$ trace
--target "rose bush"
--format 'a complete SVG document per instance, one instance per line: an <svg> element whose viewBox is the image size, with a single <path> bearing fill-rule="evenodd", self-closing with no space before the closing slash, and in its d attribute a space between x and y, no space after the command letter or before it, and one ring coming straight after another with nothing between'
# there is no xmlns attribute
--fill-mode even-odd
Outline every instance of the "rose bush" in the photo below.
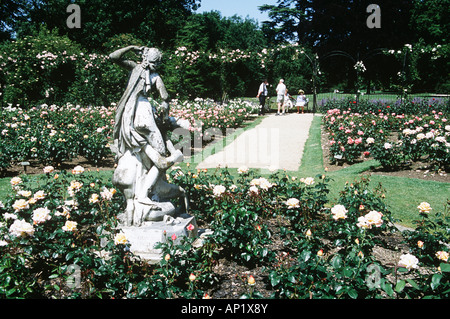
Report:
<svg viewBox="0 0 450 319"><path fill-rule="evenodd" d="M393 249L385 239L396 231L390 212L384 201L383 188L370 189L368 178L347 183L337 199L331 200L327 197L328 177L323 175L298 179L281 172L260 176L255 169L240 168L234 175L228 170L184 170L174 168L168 172L168 180L183 186L189 195L192 214L196 216L199 227L209 229L201 238L168 238L158 246L162 251L160 264L149 265L131 252L128 241L118 226L117 218L124 208L122 195L109 183L98 179L95 174L77 166L71 171L58 171L46 166L43 176L11 178L11 193L0 205L0 296L11 298L51 297L70 298L210 298L223 279L216 271L223 260L247 267L251 272L256 266L267 281L259 284L254 276L243 276L243 298L448 298L450 294L449 276L448 211L441 212L425 202L418 204L418 228L402 235L408 248L394 249L399 258L382 262L376 258L375 248ZM260 293L261 285L265 285L267 294ZM192 231L191 224L186 231Z"/></svg>
<svg viewBox="0 0 450 319"><path fill-rule="evenodd" d="M110 147L114 125L115 103L110 106L85 107L69 104L59 106L43 104L38 107L34 107L27 110L17 107L9 107L0 109L0 134L2 142L0 146L0 170L9 168L11 164L31 160L35 160L43 164L57 165L80 156L85 157L91 164L98 165L112 154ZM250 103L240 100L232 100L226 105L220 105L212 101L199 99L193 102L175 100L171 102L171 116L186 122L187 130L182 129L171 136L174 143L181 147L186 143L186 147L210 141L214 134L225 134L227 129L234 129L241 126L255 111L255 107Z"/></svg>
<svg viewBox="0 0 450 319"><path fill-rule="evenodd" d="M328 110L323 119L325 129L329 135L331 158L331 162L345 161L351 164L363 157L372 157L380 161L383 166L389 169L395 169L404 164L419 161L426 162L435 169L447 169L450 163L450 144L447 139L450 134L447 113L438 109L445 109L445 104L437 103L424 104L424 101L412 100L403 104L412 105L410 110L406 106L402 108L411 112L415 105L420 104L418 113L397 113L397 108L388 105L382 109L375 111L368 108L336 108L336 102L332 104L335 108Z"/></svg>
<svg viewBox="0 0 450 319"><path fill-rule="evenodd" d="M111 137L114 124L114 107L93 107L85 108L69 104L63 106L49 105L43 105L26 110L18 108L8 108L0 109L0 126L2 141L0 148L0 169L8 168L11 164L22 161L35 160L43 164L57 165L79 156L83 156L95 165L99 164L111 153L108 143Z"/></svg>
<svg viewBox="0 0 450 319"><path fill-rule="evenodd" d="M233 258L240 263L248 264L245 257L252 244L254 252L265 251L261 247L269 248L266 256L255 253L249 259L254 263L267 267L270 286L274 291L272 298L376 298L403 296L446 298L449 294L447 281L449 268L446 262L428 269L429 273L416 280L400 279L402 273L401 266L380 264L373 255L375 247L386 247L383 237L396 231L393 220L384 201L384 190L380 188L370 191L367 178L346 185L337 203L332 203L326 198L328 177L319 175L314 178L295 179L281 173L271 175L268 179L258 177L253 170L239 168L237 179L225 171L211 175L205 170L183 173L175 172L170 175L176 183L181 183L189 190L193 213L214 230L218 230L217 237L209 236L204 240L212 247L209 256ZM274 232L269 221L275 219L280 227L275 233L283 240L286 250L272 251ZM410 283L423 294L413 294L401 288L403 282ZM247 219L236 218L242 202L246 202ZM445 257L448 249L432 244L433 251ZM251 227L268 230L263 241ZM241 230L247 230L249 237L242 237ZM238 239L243 242L240 246L232 244ZM263 191L261 185L271 185ZM418 272L424 264L418 263ZM439 277L439 290L435 290L437 283ZM439 229L445 232L443 224ZM261 296L253 291L253 296ZM389 277L395 273L394 280Z"/></svg>

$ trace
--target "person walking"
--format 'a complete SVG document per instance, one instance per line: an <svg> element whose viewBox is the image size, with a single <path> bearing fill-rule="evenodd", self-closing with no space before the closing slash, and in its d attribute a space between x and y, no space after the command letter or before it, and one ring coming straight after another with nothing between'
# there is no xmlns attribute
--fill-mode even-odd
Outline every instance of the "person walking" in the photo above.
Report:
<svg viewBox="0 0 450 319"><path fill-rule="evenodd" d="M267 87L268 83L267 79L264 79L264 80L261 84L258 91L257 98L259 98L260 108L259 114L257 115L264 115L265 113L265 105L266 99L268 95L268 91Z"/></svg>
<svg viewBox="0 0 450 319"><path fill-rule="evenodd" d="M276 115L280 115L280 109L282 108L282 112L281 114L284 114L285 112L285 108L284 103L286 92L286 86L283 79L280 79L279 84L278 84L276 89L277 95L278 111Z"/></svg>
<svg viewBox="0 0 450 319"><path fill-rule="evenodd" d="M303 90L299 90L299 95L297 96L296 103L297 108L297 112L298 114L301 106L302 112L303 115L304 113L304 107L307 102L307 99L305 95Z"/></svg>

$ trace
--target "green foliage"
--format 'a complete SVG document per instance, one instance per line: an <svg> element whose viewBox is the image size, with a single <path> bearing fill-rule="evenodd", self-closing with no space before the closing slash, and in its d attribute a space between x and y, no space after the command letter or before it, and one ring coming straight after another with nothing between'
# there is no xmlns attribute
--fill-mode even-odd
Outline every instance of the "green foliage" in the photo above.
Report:
<svg viewBox="0 0 450 319"><path fill-rule="evenodd" d="M72 82L75 78L76 66L69 57L80 52L80 46L72 42L66 37L59 37L55 31L50 32L46 28L42 28L39 33L11 42L4 42L0 49L1 81L5 87L3 93L3 100L14 104L19 102L23 105L35 101L43 100L47 95L50 101L61 98L66 92Z"/></svg>
<svg viewBox="0 0 450 319"><path fill-rule="evenodd" d="M448 250L444 243L448 242L450 237L450 226L449 205L447 204L443 211L433 212L431 210L427 211L419 211L419 219L415 221L417 227L413 230L406 231L405 236L405 240L411 248L411 253L418 257L424 264L438 266L440 263L436 256L436 252ZM426 201L422 207L428 207Z"/></svg>
<svg viewBox="0 0 450 319"><path fill-rule="evenodd" d="M122 197L114 191L111 184L77 168L70 172L50 172L42 176L15 178L11 180L12 189L9 197L0 206L0 251L0 295L10 298L192 298L208 297L207 293L221 281L214 268L223 258L250 267L263 266L261 276L268 278L264 284L274 293L269 297L261 294L253 276L241 276L244 285L242 298L333 298L350 299L373 298L447 298L449 293L448 278L448 223L448 212L430 215L431 207L421 202L419 226L414 232L406 232L405 238L411 250L412 262L380 265L373 253L375 247L387 247L383 237L394 232L388 207L384 203L382 189L369 190L369 180L362 179L346 185L335 203L325 199L328 180L326 176L297 180L281 172L262 178L254 170L240 169L237 177L226 170L218 172L171 170L169 178L187 190L199 226L209 228L213 234L205 234L200 237L167 238L158 245L162 258L158 265L148 265L130 252L128 243L118 230L117 217L124 207ZM273 250L274 233L284 244ZM300 205L290 200L296 197L311 204ZM422 240L425 244L418 248L416 240Z"/></svg>
<svg viewBox="0 0 450 319"><path fill-rule="evenodd" d="M112 244L103 247L101 240L111 240L111 235L116 226L115 213L122 207L120 196L112 196L110 183L104 183L88 173L76 174L61 172L51 172L35 180L24 177L20 179L16 178L11 195L2 206L2 238L9 243L1 248L2 252L0 279L2 283L0 292L3 297L14 298L51 296L55 297L76 298L90 296L93 292L92 287L96 287L95 294L100 297L110 281L119 281L118 277L112 275L126 263L126 252ZM62 287L72 276L68 267L85 270L83 284L70 291ZM111 257L105 267L100 251L110 251ZM96 202L88 200L97 194Z"/></svg>
<svg viewBox="0 0 450 319"><path fill-rule="evenodd" d="M78 44L66 37L57 35L56 30L49 31L44 26L38 33L10 42L4 42L0 48L0 80L2 84L2 100L13 105L19 104L23 107L29 107L38 103L55 104L71 103L86 105L106 105L119 100L122 92L117 90L117 87L125 85L126 79L124 74L117 72L116 66L111 63L107 57L102 55L85 53Z"/></svg>
<svg viewBox="0 0 450 319"><path fill-rule="evenodd" d="M138 0L112 1L106 2L98 0L82 0L75 3L80 6L82 26L80 29L70 29L66 27L66 20L69 15L66 11L68 4L65 0L52 0L50 1L35 1L27 5L22 12L27 19L18 26L15 31L20 35L29 34L34 30L38 29L42 24L46 24L50 29L59 28L59 34L69 36L71 40L81 44L86 49L99 53L103 43L113 36L122 33L131 33L158 46L170 47L180 25L192 12L198 5L197 0L186 0L180 1L176 0L158 1Z"/></svg>
<svg viewBox="0 0 450 319"><path fill-rule="evenodd" d="M0 110L1 117L0 126L2 141L0 149L0 169L2 170L17 162L35 160L45 165L59 165L78 156L83 156L91 163L97 165L107 158L111 153L108 143L112 133L113 123L113 109L104 107L90 108L82 108L78 106L69 105L60 107L43 105L39 108L33 108L27 111L17 108L9 110L4 108Z"/></svg>

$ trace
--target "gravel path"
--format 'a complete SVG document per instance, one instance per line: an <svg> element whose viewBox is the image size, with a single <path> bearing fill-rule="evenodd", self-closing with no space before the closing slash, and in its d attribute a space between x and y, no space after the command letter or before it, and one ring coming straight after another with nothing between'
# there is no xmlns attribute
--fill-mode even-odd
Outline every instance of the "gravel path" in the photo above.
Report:
<svg viewBox="0 0 450 319"><path fill-rule="evenodd" d="M275 169L284 169L288 171L297 171L301 163L304 146L308 137L310 127L314 114L303 114L291 113L285 115L277 116L274 114L269 115L262 120L260 124L255 127L244 132L238 136L221 151L207 157L196 167L200 169L221 167L238 168L245 165L249 168L255 168L272 170Z"/></svg>

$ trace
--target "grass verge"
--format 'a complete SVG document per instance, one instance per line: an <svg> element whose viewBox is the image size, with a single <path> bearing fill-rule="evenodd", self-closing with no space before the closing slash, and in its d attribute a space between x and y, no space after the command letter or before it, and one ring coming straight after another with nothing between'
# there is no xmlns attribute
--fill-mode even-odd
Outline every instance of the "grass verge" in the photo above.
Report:
<svg viewBox="0 0 450 319"><path fill-rule="evenodd" d="M417 207L421 202L426 201L434 208L433 212L443 212L446 204L450 197L450 183L437 182L405 177L398 177L373 174L370 177L371 183L370 185L374 188L381 183L382 187L386 190L386 201L392 212L394 218L399 220L399 224L408 227L414 227L413 221L418 219L418 212ZM323 165L322 149L321 144L321 117L316 116L312 123L309 134L309 138L305 146L304 152L301 165L296 175L300 177L314 176L325 172ZM327 173L333 180L330 184L330 193L329 198L333 201L339 197L339 192L344 186L346 182L351 182L360 178L361 175L369 175L364 172L380 165L377 160L373 160L355 164L337 171Z"/></svg>

